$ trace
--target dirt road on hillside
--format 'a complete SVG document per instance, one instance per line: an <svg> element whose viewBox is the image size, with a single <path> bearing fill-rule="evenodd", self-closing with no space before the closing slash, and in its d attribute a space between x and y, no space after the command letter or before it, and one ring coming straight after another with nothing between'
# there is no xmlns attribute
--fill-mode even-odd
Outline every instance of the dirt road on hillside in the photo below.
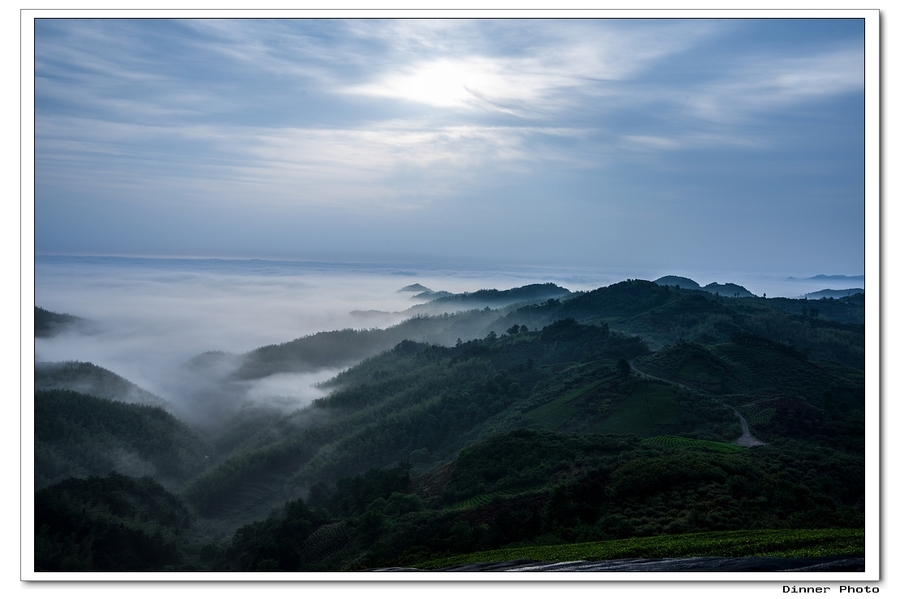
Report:
<svg viewBox="0 0 900 599"><path fill-rule="evenodd" d="M765 443L757 439L750 433L748 424L746 420L734 407L726 405L726 407L730 408L738 418L742 429L742 435L734 443L740 446L746 447L759 446L765 445ZM632 371L646 378L672 384L691 391L699 391L684 384L648 374L638 369L635 365L633 359L629 361Z"/></svg>

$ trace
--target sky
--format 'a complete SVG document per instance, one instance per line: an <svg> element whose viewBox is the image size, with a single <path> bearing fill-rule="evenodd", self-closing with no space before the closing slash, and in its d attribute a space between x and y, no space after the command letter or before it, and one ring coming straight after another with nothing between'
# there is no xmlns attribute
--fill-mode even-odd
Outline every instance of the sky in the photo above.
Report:
<svg viewBox="0 0 900 599"><path fill-rule="evenodd" d="M35 252L41 254L172 256L452 264L579 266L676 274L701 270L811 276L817 274L859 275L864 272L863 21L858 19L785 19L223 20L38 19L35 23Z"/></svg>

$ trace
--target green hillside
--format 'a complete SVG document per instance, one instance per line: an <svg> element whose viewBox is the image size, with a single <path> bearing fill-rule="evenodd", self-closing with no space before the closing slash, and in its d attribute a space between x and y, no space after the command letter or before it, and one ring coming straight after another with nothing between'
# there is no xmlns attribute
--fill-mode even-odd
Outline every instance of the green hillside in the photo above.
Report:
<svg viewBox="0 0 900 599"><path fill-rule="evenodd" d="M794 300L782 298L733 297L719 296L705 292L658 285L649 281L629 280L583 294L566 301L549 300L541 304L519 308L498 319L494 330L502 330L516 323L538 328L564 318L572 318L580 322L598 324L606 321L612 329L644 338L652 349L657 350L682 340L706 344L726 342L739 333L754 335L791 346L817 360L837 362L860 369L864 368L864 307L862 294L834 300Z"/></svg>
<svg viewBox="0 0 900 599"><path fill-rule="evenodd" d="M797 543L781 546L782 550L803 546L805 552L826 551L838 530L827 539L813 539L805 529L859 529L864 522L858 505L861 495L844 496L839 487L848 483L861 490L839 467L827 472L833 484L823 486L806 477L785 478L785 472L795 475L799 460L809 459L792 451L766 449L722 452L719 446L701 443L643 444L631 435L577 435L521 430L495 435L465 448L449 466L417 476L408 476L409 464L372 471L328 485L320 482L310 493L308 501L294 500L268 518L234 536L233 545L222 550L222 569L260 569L264 565L289 570L297 568L351 570L377 567L408 566L453 555L500 549L513 560L530 555L533 547L628 539L633 548L642 537L740 531L744 539L768 536L770 552L778 548L776 528L783 538L797 533ZM291 531L293 543L278 542L277 537L288 525L283 514L291 512L308 513ZM316 551L310 551L312 529L304 524L316 518L331 541L315 542ZM656 556L675 557L685 551L656 537ZM730 547L729 555L754 555L759 548L753 542ZM256 537L266 530L270 543ZM702 552L702 542L692 548Z"/></svg>
<svg viewBox="0 0 900 599"><path fill-rule="evenodd" d="M106 477L71 478L35 493L35 571L121 571L130 572L175 569L183 565L181 536L191 525L190 511L180 500L149 478L137 479L114 473Z"/></svg>
<svg viewBox="0 0 900 599"><path fill-rule="evenodd" d="M35 438L35 482L38 489L71 477L81 478L92 475L104 475L116 471L136 476L151 476L168 485L178 486L207 467L212 448L188 427L160 408L113 401L66 390L36 391L34 398Z"/></svg>
<svg viewBox="0 0 900 599"><path fill-rule="evenodd" d="M64 389L78 392L110 400L146 405L165 407L167 402L158 396L137 386L126 379L106 369L90 363L70 361L59 363L35 363L34 385L37 391Z"/></svg>
<svg viewBox="0 0 900 599"><path fill-rule="evenodd" d="M501 336L492 335L448 348L407 341L341 374L332 381L335 391L310 407L285 418L279 425L280 436L261 440L257 446L214 467L186 488L184 496L202 509L215 509L222 499L257 483L260 473L268 468L292 473L283 479L286 485L302 488L320 480L331 481L369 469L408 459L415 453L428 455L431 462L450 458L467 443L497 430L506 430L528 424L519 409L538 405L594 376L607 377L617 358L630 358L648 351L639 339L618 335L603 328L563 321L540 331ZM252 497L253 502L266 500L264 495ZM283 489L270 488L274 496Z"/></svg>

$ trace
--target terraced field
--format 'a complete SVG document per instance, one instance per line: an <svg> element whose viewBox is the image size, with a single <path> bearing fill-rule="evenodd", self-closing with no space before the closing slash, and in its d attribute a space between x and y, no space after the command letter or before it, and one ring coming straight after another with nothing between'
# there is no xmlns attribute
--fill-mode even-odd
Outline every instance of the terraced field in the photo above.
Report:
<svg viewBox="0 0 900 599"><path fill-rule="evenodd" d="M737 445L713 441L687 438L673 435L662 435L660 436L646 438L641 441L642 444L664 447L697 447L720 453L739 453L744 449Z"/></svg>
<svg viewBox="0 0 900 599"><path fill-rule="evenodd" d="M488 504L495 498L507 498L512 496L516 493L510 492L500 492L498 493L483 494L459 502L451 507L450 509L468 510L482 507Z"/></svg>
<svg viewBox="0 0 900 599"><path fill-rule="evenodd" d="M754 425L765 424L774 416L776 412L774 408L767 406L771 404L771 398L764 398L759 400L746 403L737 406L738 411L744 416L749 425Z"/></svg>

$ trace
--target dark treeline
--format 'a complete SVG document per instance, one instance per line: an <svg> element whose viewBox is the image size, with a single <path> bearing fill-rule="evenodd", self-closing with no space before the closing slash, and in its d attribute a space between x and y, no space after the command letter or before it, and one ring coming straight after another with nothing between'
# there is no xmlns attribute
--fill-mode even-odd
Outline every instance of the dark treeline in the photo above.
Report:
<svg viewBox="0 0 900 599"><path fill-rule="evenodd" d="M753 334L794 348L818 360L834 361L860 369L864 368L864 304L862 294L836 300L794 300L781 298L769 299L752 297L736 298L715 295L705 292L657 285L647 281L633 280L598 289L563 302L551 300L539 305L523 307L498 320L496 331L517 323L539 328L563 318L572 318L585 323L608 322L612 329L641 336L655 349L683 340L707 344L728 341L736 333Z"/></svg>
<svg viewBox="0 0 900 599"><path fill-rule="evenodd" d="M87 322L82 318L67 314L57 313L35 306L34 311L34 331L35 337L50 337L72 327Z"/></svg>
<svg viewBox="0 0 900 599"><path fill-rule="evenodd" d="M494 309L521 304L532 304L551 299L560 299L572 295L569 290L551 283L528 285L507 290L483 289L478 291L455 294L443 293L426 303L413 306L404 312L414 314L438 314L448 311L454 312L486 307Z"/></svg>
<svg viewBox="0 0 900 599"><path fill-rule="evenodd" d="M191 523L190 511L180 500L147 476L139 479L114 473L104 477L71 478L35 493L35 571L144 571L173 569L185 562L181 555L182 536Z"/></svg>

